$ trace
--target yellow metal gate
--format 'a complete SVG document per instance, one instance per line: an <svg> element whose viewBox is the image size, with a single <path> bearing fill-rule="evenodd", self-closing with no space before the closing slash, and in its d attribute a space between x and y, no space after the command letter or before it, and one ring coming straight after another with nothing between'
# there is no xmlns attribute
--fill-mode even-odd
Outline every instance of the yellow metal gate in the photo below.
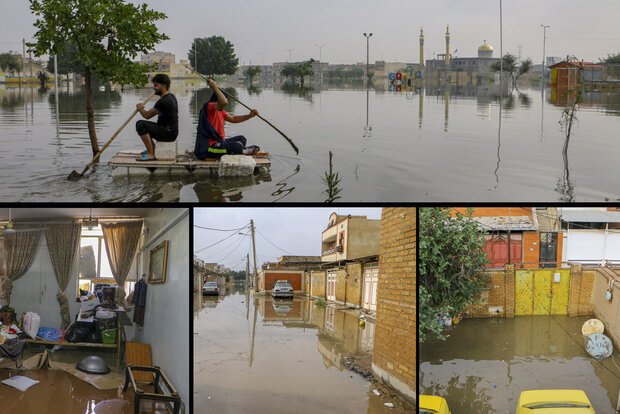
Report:
<svg viewBox="0 0 620 414"><path fill-rule="evenodd" d="M516 272L515 289L515 315L533 315L568 314L568 301L570 286L570 269L546 269L544 270L519 270Z"/></svg>

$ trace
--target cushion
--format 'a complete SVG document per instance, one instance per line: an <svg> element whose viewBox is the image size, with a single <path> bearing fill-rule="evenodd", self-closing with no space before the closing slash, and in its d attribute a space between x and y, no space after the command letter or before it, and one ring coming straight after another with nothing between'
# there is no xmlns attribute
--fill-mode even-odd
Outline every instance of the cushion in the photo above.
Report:
<svg viewBox="0 0 620 414"><path fill-rule="evenodd" d="M27 377L23 376L14 376L2 381L2 383L19 390L25 392L27 389L36 384L40 381L33 380Z"/></svg>

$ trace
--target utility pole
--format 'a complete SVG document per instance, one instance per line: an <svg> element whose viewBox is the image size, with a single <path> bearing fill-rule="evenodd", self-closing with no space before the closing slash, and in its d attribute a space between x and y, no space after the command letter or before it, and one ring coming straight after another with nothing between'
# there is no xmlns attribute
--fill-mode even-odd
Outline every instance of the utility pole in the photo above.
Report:
<svg viewBox="0 0 620 414"><path fill-rule="evenodd" d="M249 253L247 254L246 269L246 290L249 286Z"/></svg>
<svg viewBox="0 0 620 414"><path fill-rule="evenodd" d="M315 45L318 49L319 47L319 72L320 82L323 82L323 77L321 61L322 63L322 48L326 46L325 42L321 45Z"/></svg>
<svg viewBox="0 0 620 414"><path fill-rule="evenodd" d="M500 0L500 106L501 108L502 100L501 94L503 83L503 26L502 5L502 0Z"/></svg>
<svg viewBox="0 0 620 414"><path fill-rule="evenodd" d="M363 33L363 34L367 41L367 55L366 74L366 81L367 85L369 80L370 80L369 75L369 39L372 35L374 33L368 33L370 34Z"/></svg>
<svg viewBox="0 0 620 414"><path fill-rule="evenodd" d="M25 69L25 38L23 38L22 41L23 50L22 57L22 67L20 71L22 73L22 77L23 77ZM20 81L20 87L21 85L21 79Z"/></svg>
<svg viewBox="0 0 620 414"><path fill-rule="evenodd" d="M255 291L258 289L257 282L257 269L256 260L255 239L255 229L254 225L253 220L250 221L251 227L252 245L253 249L253 253L254 273L254 283L253 283Z"/></svg>
<svg viewBox="0 0 620 414"><path fill-rule="evenodd" d="M541 89L543 94L544 94L545 86L545 59L546 39L546 29L551 26L547 25L542 25L542 24L539 26L543 27L543 50L542 71L542 89Z"/></svg>

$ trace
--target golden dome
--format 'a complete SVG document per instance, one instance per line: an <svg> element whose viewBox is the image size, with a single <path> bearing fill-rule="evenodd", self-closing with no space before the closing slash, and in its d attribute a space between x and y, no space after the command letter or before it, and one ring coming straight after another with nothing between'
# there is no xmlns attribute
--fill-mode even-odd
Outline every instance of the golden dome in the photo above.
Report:
<svg viewBox="0 0 620 414"><path fill-rule="evenodd" d="M478 48L478 52L485 52L489 53L490 51L492 54L493 50L493 47L490 45L486 43L486 40L485 43Z"/></svg>

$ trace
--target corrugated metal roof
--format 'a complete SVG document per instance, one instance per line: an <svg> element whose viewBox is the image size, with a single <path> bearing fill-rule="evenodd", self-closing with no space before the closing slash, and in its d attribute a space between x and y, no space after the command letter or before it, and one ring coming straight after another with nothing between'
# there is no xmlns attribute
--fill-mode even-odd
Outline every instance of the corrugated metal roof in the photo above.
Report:
<svg viewBox="0 0 620 414"><path fill-rule="evenodd" d="M536 230L531 217L525 216L493 216L489 217L478 217L472 218L481 225L480 227L488 231L496 230L505 231L509 230L514 231L518 230L525 231Z"/></svg>
<svg viewBox="0 0 620 414"><path fill-rule="evenodd" d="M615 223L620 222L620 212L599 210L581 209L572 209L558 208L558 212L562 221L575 222L611 222Z"/></svg>

